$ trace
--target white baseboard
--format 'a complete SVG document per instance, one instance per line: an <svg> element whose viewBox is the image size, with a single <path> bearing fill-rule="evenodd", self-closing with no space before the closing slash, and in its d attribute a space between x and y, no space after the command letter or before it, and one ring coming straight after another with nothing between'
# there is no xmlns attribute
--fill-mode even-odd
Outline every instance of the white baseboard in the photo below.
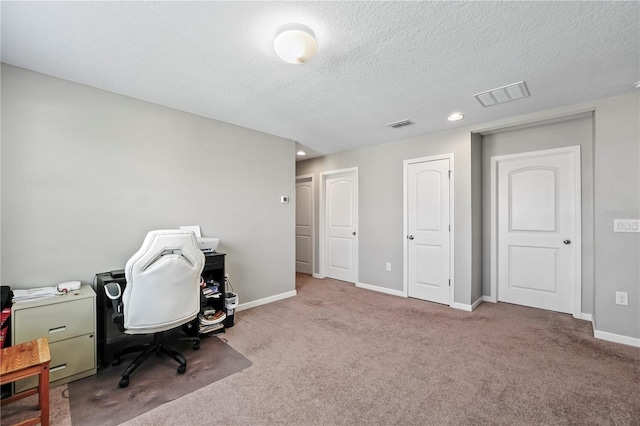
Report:
<svg viewBox="0 0 640 426"><path fill-rule="evenodd" d="M497 303L497 301L495 297L493 296L482 296L482 301L484 302Z"/></svg>
<svg viewBox="0 0 640 426"><path fill-rule="evenodd" d="M396 290L383 287L366 284L358 282L354 284L356 287L365 289L379 292L396 296L405 297L404 292L400 290Z"/></svg>
<svg viewBox="0 0 640 426"><path fill-rule="evenodd" d="M595 338L617 343L619 343L636 347L640 347L640 338L636 338L628 336L625 336L607 332L596 330L594 330L594 336Z"/></svg>
<svg viewBox="0 0 640 426"><path fill-rule="evenodd" d="M251 302L243 303L239 304L235 311L240 311L281 300L284 299L295 296L297 295L297 291L293 290L285 293L283 293L265 298L256 300Z"/></svg>
<svg viewBox="0 0 640 426"><path fill-rule="evenodd" d="M449 306L452 307L452 308L470 312L472 311L472 309L471 305L454 302L454 303Z"/></svg>
<svg viewBox="0 0 640 426"><path fill-rule="evenodd" d="M627 345L636 347L640 347L640 338L631 337L608 332L600 331L596 329L596 323L595 318L592 314L582 313L580 319L591 321L594 335L594 338Z"/></svg>
<svg viewBox="0 0 640 426"><path fill-rule="evenodd" d="M585 313L581 313L581 315L575 318L591 322L593 322L593 315L591 314Z"/></svg>
<svg viewBox="0 0 640 426"><path fill-rule="evenodd" d="M449 306L456 309L457 309L466 311L471 312L481 303L483 302L483 297L479 297L472 305L455 302Z"/></svg>
<svg viewBox="0 0 640 426"><path fill-rule="evenodd" d="M471 306L472 312L475 309L484 301L482 296L476 300Z"/></svg>
<svg viewBox="0 0 640 426"><path fill-rule="evenodd" d="M325 277L319 274L315 273L313 273L312 276L314 278L320 279L324 279Z"/></svg>

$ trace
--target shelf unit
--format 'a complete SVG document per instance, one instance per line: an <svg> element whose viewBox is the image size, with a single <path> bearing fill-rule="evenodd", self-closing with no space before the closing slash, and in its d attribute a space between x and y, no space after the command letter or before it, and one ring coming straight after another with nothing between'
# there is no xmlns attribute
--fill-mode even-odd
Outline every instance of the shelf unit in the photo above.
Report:
<svg viewBox="0 0 640 426"><path fill-rule="evenodd" d="M225 298L225 253L211 253L205 255L205 264L203 270L202 277L208 289L213 285L217 286L217 291L215 294L219 297L212 297L208 298L203 294L201 294L201 314L208 310L224 312L226 315ZM224 320L214 326L210 326L204 331L197 318L192 325L198 329L198 335L203 335L224 332L225 328L225 322Z"/></svg>

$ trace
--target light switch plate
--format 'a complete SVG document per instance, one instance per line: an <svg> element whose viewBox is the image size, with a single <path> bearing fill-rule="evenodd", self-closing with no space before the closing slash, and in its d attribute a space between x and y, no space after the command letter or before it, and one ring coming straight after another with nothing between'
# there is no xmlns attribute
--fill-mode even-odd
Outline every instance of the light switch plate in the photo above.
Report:
<svg viewBox="0 0 640 426"><path fill-rule="evenodd" d="M640 219L614 219L614 232L640 232Z"/></svg>

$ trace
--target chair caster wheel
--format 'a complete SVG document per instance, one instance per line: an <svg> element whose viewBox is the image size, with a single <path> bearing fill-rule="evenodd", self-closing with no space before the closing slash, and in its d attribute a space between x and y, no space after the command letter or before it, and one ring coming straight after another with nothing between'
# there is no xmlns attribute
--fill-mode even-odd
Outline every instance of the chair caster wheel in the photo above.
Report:
<svg viewBox="0 0 640 426"><path fill-rule="evenodd" d="M127 377L123 377L119 382L119 386L120 388L124 388L128 386L129 382L129 378Z"/></svg>
<svg viewBox="0 0 640 426"><path fill-rule="evenodd" d="M121 362L119 358L114 358L112 361L111 365L113 366L117 366L121 364Z"/></svg>
<svg viewBox="0 0 640 426"><path fill-rule="evenodd" d="M200 343L194 343L193 348L193 350L199 350L200 348Z"/></svg>
<svg viewBox="0 0 640 426"><path fill-rule="evenodd" d="M181 364L178 368L177 370L178 374L184 374L186 371L186 364Z"/></svg>

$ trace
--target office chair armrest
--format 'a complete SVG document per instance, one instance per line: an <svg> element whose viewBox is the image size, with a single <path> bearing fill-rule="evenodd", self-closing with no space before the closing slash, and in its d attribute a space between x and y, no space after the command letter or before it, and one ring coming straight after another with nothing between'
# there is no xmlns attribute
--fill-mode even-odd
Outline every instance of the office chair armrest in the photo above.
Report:
<svg viewBox="0 0 640 426"><path fill-rule="evenodd" d="M120 331L124 333L124 319L122 297L122 293L121 288L119 284L115 282L111 282L104 285L105 295L111 300L113 308L112 320L117 326Z"/></svg>

